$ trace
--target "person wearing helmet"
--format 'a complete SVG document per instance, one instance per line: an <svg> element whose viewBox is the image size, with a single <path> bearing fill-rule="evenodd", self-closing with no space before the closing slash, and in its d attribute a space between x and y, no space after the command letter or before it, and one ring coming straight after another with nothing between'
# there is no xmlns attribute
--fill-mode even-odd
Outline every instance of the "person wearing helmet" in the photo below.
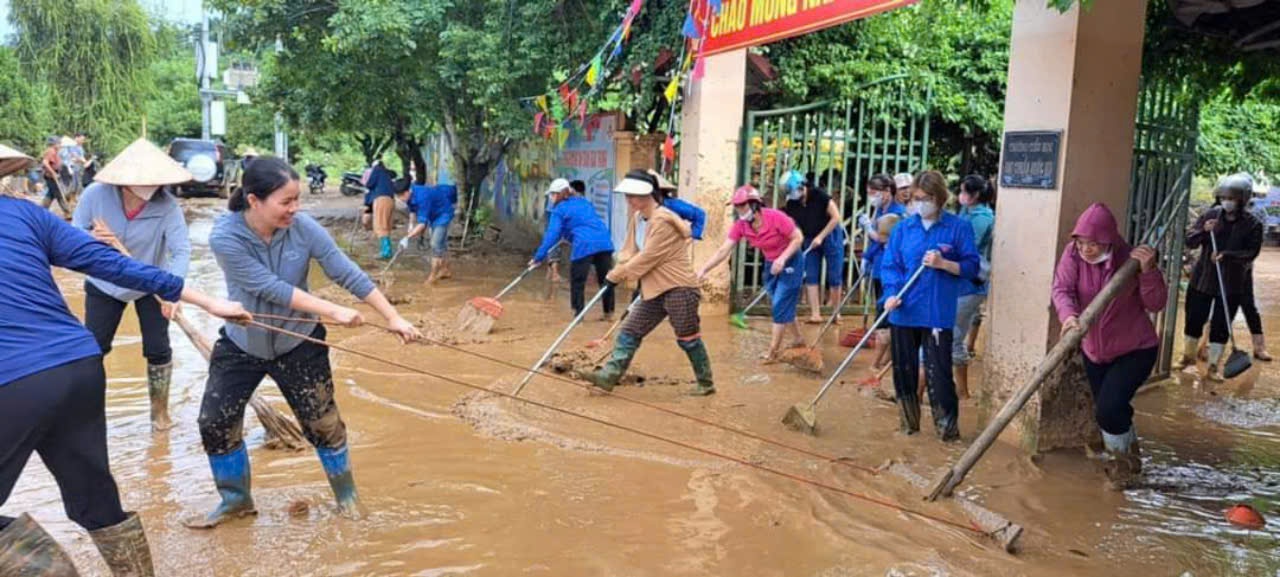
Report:
<svg viewBox="0 0 1280 577"><path fill-rule="evenodd" d="M651 169L646 171L658 184L659 193L657 197L659 203L690 224L693 240L702 240L706 219L706 212L701 207L677 197L677 187L663 177L656 171Z"/></svg>
<svg viewBox="0 0 1280 577"><path fill-rule="evenodd" d="M931 411L936 432L943 441L959 441L958 413L959 407L951 365L952 343L958 296L963 284L978 276L980 263L972 228L966 221L942 210L949 196L945 178L936 171L926 171L918 175L910 190L917 213L897 226L891 237L880 267L880 272L886 295L884 309L890 311L893 377L900 413L901 431L910 436L920 430L919 363L922 349ZM900 297L909 280L919 269L921 273L913 286Z"/></svg>
<svg viewBox="0 0 1280 577"><path fill-rule="evenodd" d="M1167 289L1155 250L1148 246L1130 247L1120 233L1115 217L1105 204L1095 202L1081 214L1072 232L1072 241L1064 250L1055 271L1052 292L1052 301L1064 333L1080 326L1079 317L1091 302L1129 259L1138 261L1141 270L1136 282L1130 282L1088 329L1081 346L1085 368L1095 407L1095 418L1101 431L1107 455L1105 467L1111 488L1126 489L1142 468L1133 420L1132 400L1139 387L1149 379L1158 356L1160 340L1148 314L1164 310L1167 298Z"/></svg>
<svg viewBox="0 0 1280 577"><path fill-rule="evenodd" d="M1224 177L1218 183L1214 193L1218 206L1201 215L1186 237L1185 246L1189 249L1201 248L1201 252L1192 271L1185 300L1184 350L1180 363L1185 367L1194 367L1198 343L1206 320L1210 321L1209 351L1207 379L1222 382L1219 365L1229 339L1231 323L1248 291L1252 264L1260 252L1263 240L1264 225L1245 208L1252 194L1253 182L1249 174L1239 173ZM1210 235L1216 243L1218 253L1214 253ZM1226 295L1222 297L1220 287L1225 287ZM1219 268L1222 275L1221 284L1218 277Z"/></svg>
<svg viewBox="0 0 1280 577"><path fill-rule="evenodd" d="M898 201L898 188L894 179L886 174L875 174L867 180L867 200L872 209L871 215L861 215L858 222L864 229L869 243L863 254L862 273L871 279L872 294L876 302L876 315L877 319L883 312L883 301L885 297L878 271L885 247L889 241L891 231L906 215L906 207ZM876 372L890 360L890 346L880 346L872 368ZM891 323L887 318L878 330L876 338L878 343L889 343Z"/></svg>
<svg viewBox="0 0 1280 577"><path fill-rule="evenodd" d="M685 353L693 369L697 385L687 393L694 396L706 396L716 393L709 355L700 334L699 302L701 298L698 279L694 275L690 254L691 232L689 225L673 212L659 204L655 196L658 191L657 181L643 170L632 170L616 186L614 192L625 195L629 210L635 215L629 221L626 239L619 253L619 264L608 273L607 281L611 287L624 282L639 282L641 297L621 326L609 360L598 370L585 376L595 387L610 391L620 382L644 338L665 319L669 320L679 346ZM643 241L636 242L643 231Z"/></svg>
<svg viewBox="0 0 1280 577"><path fill-rule="evenodd" d="M585 307L585 288L589 272L594 268L597 280L601 287L605 286L607 276L613 266L614 247L608 228L590 200L579 194L567 179L559 178L553 181L546 193L554 205L548 216L547 228L541 244L529 262L530 267L546 261L551 250L563 241L571 245L570 262L570 272L571 306L576 316ZM615 291L608 291L603 298L603 311L605 320L611 319L615 306Z"/></svg>
<svg viewBox="0 0 1280 577"><path fill-rule="evenodd" d="M803 178L798 170L790 170L778 182L779 190L787 196L784 211L800 227L804 240L802 246L805 255L804 260L803 284L810 311L808 322L812 324L822 324L820 287L822 274L825 269L829 304L834 307L841 302L844 275L845 231L841 224L840 210L835 201L824 191Z"/></svg>
<svg viewBox="0 0 1280 577"><path fill-rule="evenodd" d="M98 239L110 245L120 244L139 262L162 268L177 276L186 276L192 250L181 205L162 187L191 181L191 173L146 139L138 139L113 159L97 176L97 181L87 188L73 215L72 225L90 231ZM146 359L152 431L162 431L171 427L168 406L173 357L169 339L169 321L178 310L177 303L161 302L151 295L117 286L105 280L90 276L85 281L84 323L95 337L104 357L109 354L124 311L132 302L141 331L143 355Z"/></svg>
<svg viewBox="0 0 1280 577"><path fill-rule="evenodd" d="M760 192L749 184L736 190L731 201L735 214L735 221L724 243L699 271L698 279L704 279L710 270L726 261L739 241L745 239L749 245L761 251L764 256L764 287L770 298L773 325L770 347L764 358L766 364L777 363L783 348L783 339L790 335L792 348L806 345L796 323L796 313L803 274L803 259L800 253L803 235L796 223L783 211L764 207Z"/></svg>

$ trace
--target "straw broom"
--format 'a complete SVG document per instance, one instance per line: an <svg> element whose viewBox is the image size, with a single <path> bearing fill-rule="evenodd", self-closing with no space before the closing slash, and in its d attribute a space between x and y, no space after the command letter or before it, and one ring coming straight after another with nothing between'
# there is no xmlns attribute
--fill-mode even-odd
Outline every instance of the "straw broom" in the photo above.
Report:
<svg viewBox="0 0 1280 577"><path fill-rule="evenodd" d="M305 449L309 444L304 437L300 428L292 419L276 410L255 391L250 400L250 405L266 431L266 444L268 448L298 451ZM194 346L207 361L211 358L212 346L190 323L182 314L181 310L176 310L171 319L178 325ZM132 258L128 250L117 238L111 245L125 256ZM110 232L110 228L100 217L94 220L94 228Z"/></svg>

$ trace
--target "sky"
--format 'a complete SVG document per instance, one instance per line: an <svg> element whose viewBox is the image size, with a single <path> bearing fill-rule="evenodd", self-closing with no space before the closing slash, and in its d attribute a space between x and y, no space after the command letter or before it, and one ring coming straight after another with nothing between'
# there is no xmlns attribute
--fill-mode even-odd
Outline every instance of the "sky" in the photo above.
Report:
<svg viewBox="0 0 1280 577"><path fill-rule="evenodd" d="M165 19L176 22L189 23L199 22L200 18L201 0L137 0L149 13L160 16ZM9 0L0 0L0 42L7 43L11 40L13 29L9 21Z"/></svg>

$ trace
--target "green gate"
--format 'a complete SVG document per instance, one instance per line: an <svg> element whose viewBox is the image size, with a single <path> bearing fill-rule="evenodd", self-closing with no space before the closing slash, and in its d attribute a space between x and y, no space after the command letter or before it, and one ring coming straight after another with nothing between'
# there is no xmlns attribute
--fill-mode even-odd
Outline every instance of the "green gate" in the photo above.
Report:
<svg viewBox="0 0 1280 577"><path fill-rule="evenodd" d="M857 228L856 215L866 210L865 183L869 176L879 173L915 172L927 167L932 94L927 82L917 77L894 75L865 84L856 89L857 99L821 102L785 109L747 112L740 147L738 184L751 184L757 187L770 206L780 207L784 202L776 186L779 177L790 168L813 174L819 185L828 191L841 208L846 232L846 266L843 272L844 286L848 287L857 277L855 260L860 258L863 237L852 234ZM760 253L743 245L738 247L734 260L733 308L740 311L762 286L763 258ZM922 104L916 95L923 91L925 97ZM768 309L761 307L754 312L763 312Z"/></svg>
<svg viewBox="0 0 1280 577"><path fill-rule="evenodd" d="M1155 317L1158 334L1163 338L1155 373L1156 378L1166 376L1169 372L1177 342L1177 316L1181 287L1183 247L1183 233L1186 228L1192 176L1195 167L1198 132L1199 108L1189 91L1177 85L1144 82L1139 95L1128 217L1128 235L1130 243L1136 243L1153 224L1156 211L1170 195L1174 196L1175 209L1173 222L1169 223L1173 230L1158 247L1169 290L1169 297L1166 309Z"/></svg>

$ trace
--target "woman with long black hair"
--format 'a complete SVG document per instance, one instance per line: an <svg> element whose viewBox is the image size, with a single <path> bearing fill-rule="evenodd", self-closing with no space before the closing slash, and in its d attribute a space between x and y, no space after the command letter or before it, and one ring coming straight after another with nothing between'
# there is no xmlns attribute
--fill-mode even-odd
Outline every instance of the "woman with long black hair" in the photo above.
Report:
<svg viewBox="0 0 1280 577"><path fill-rule="evenodd" d="M299 175L283 160L269 156L256 159L246 170L240 187L229 201L230 212L218 219L209 242L225 277L229 296L258 314L284 316L300 315L307 319L277 323L281 328L323 340L326 334L318 318L327 318L341 325L358 326L364 321L359 312L309 294L307 278L313 259L328 277L379 312L405 343L422 338L418 329L401 317L367 275L342 252L323 227L300 209ZM226 325L214 347L198 424L221 502L210 514L186 521L191 528L210 528L228 519L256 513L250 491L249 455L241 437L245 406L264 377L270 375L278 385L317 452L341 511L357 515L360 506L350 466L345 428L336 405L327 347L257 328Z"/></svg>

